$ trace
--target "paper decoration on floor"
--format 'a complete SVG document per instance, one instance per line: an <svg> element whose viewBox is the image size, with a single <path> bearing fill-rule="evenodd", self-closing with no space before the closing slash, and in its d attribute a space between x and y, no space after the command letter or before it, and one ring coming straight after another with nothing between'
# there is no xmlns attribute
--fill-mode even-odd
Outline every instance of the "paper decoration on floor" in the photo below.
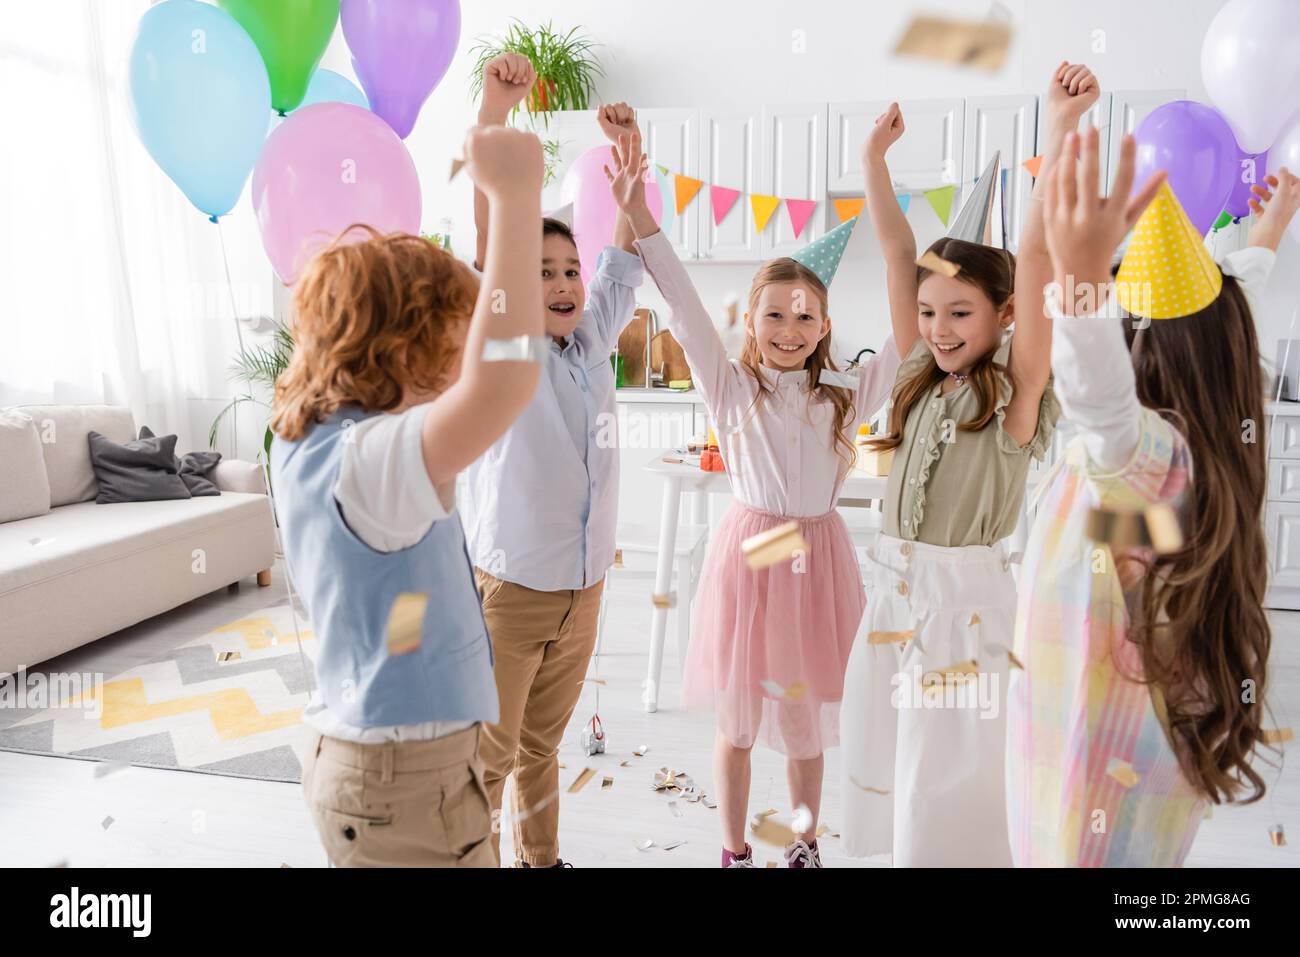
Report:
<svg viewBox="0 0 1300 957"><path fill-rule="evenodd" d="M400 656L417 650L422 643L423 625L429 599L426 593L404 592L397 596L389 612L386 629L387 651L390 656Z"/></svg>
<svg viewBox="0 0 1300 957"><path fill-rule="evenodd" d="M1089 509L1085 530L1087 537L1096 543L1108 545L1113 549L1126 548L1151 548L1160 554L1176 551L1183 546L1183 538L1176 514L1169 504L1159 503L1148 507L1143 511L1124 511L1096 508Z"/></svg>
<svg viewBox="0 0 1300 957"><path fill-rule="evenodd" d="M761 681L760 685L774 698L795 701L803 697L807 690L807 686L802 682L793 683L789 688L785 688L777 682L769 679Z"/></svg>
<svg viewBox="0 0 1300 957"><path fill-rule="evenodd" d="M976 183L970 195L966 200L947 234L948 238L956 239L987 246L1001 245L1000 217L995 221L995 204L1000 168L1000 151L995 151ZM999 228L995 237L995 223Z"/></svg>
<svg viewBox="0 0 1300 957"><path fill-rule="evenodd" d="M677 772L662 766L655 774L652 789L656 791L665 791L669 793L679 793L693 786L693 782L687 772Z"/></svg>
<svg viewBox="0 0 1300 957"><path fill-rule="evenodd" d="M669 810L674 817L680 818L684 816L684 813L676 800L670 800L667 805Z"/></svg>
<svg viewBox="0 0 1300 957"><path fill-rule="evenodd" d="M644 756L648 752L649 748L648 745L643 744L634 749L633 754L638 757Z"/></svg>
<svg viewBox="0 0 1300 957"><path fill-rule="evenodd" d="M790 827L774 820L770 815L756 816L750 821L750 829L755 838L766 843L783 848L797 840L797 835Z"/></svg>
<svg viewBox="0 0 1300 957"><path fill-rule="evenodd" d="M761 234L781 202L780 197L758 194L750 194L751 207L755 218L755 228L757 233Z"/></svg>
<svg viewBox="0 0 1300 957"><path fill-rule="evenodd" d="M958 66L971 67L993 72L1002 68L1014 35L1012 28L1008 23L991 20L976 21L929 15L917 15L911 20L894 48L894 55L911 56Z"/></svg>
<svg viewBox="0 0 1300 957"><path fill-rule="evenodd" d="M466 164L465 160L457 158L453 158L451 162L450 171L448 181L453 180Z"/></svg>
<svg viewBox="0 0 1300 957"><path fill-rule="evenodd" d="M601 786L602 791L610 790L614 783L614 778L609 776L603 776Z"/></svg>
<svg viewBox="0 0 1300 957"><path fill-rule="evenodd" d="M704 184L702 180L674 173L674 191L676 214L681 215L700 190Z"/></svg>
<svg viewBox="0 0 1300 957"><path fill-rule="evenodd" d="M641 842L636 846L639 851L646 851L656 846L653 840L648 839Z"/></svg>
<svg viewBox="0 0 1300 957"><path fill-rule="evenodd" d="M849 198L845 199L834 199L833 204L840 224L842 224L860 215L865 207L865 198Z"/></svg>
<svg viewBox="0 0 1300 957"><path fill-rule="evenodd" d="M916 265L942 275L952 278L956 276L960 270L960 266L942 258L932 251L928 250L916 260Z"/></svg>
<svg viewBox="0 0 1300 957"><path fill-rule="evenodd" d="M710 188L713 217L715 225L719 225L730 211L741 194L742 191L719 186L713 184Z"/></svg>
<svg viewBox="0 0 1300 957"><path fill-rule="evenodd" d="M568 787L568 793L575 794L581 791L590 780L596 773L596 769L589 767L585 767L579 774L572 784Z"/></svg>
<svg viewBox="0 0 1300 957"><path fill-rule="evenodd" d="M630 760L625 760L620 762L619 767L628 767L632 764Z"/></svg>
<svg viewBox="0 0 1300 957"><path fill-rule="evenodd" d="M1169 185L1164 182L1155 198L1139 218L1115 279L1116 297L1121 306L1132 315L1152 319L1173 319L1195 314L1214 302L1222 289L1223 277L1202 237L1190 221Z"/></svg>
<svg viewBox="0 0 1300 957"><path fill-rule="evenodd" d="M1282 824L1277 824L1269 828L1269 834L1271 843L1275 846L1286 846L1286 841L1284 828Z"/></svg>
<svg viewBox="0 0 1300 957"><path fill-rule="evenodd" d="M943 224L947 227L950 217L956 189L956 185L949 185L923 191L923 195Z"/></svg>
<svg viewBox="0 0 1300 957"><path fill-rule="evenodd" d="M870 786L863 784L854 777L850 777L850 782L856 787L864 792L871 793L883 796L890 794L890 790Z"/></svg>
<svg viewBox="0 0 1300 957"><path fill-rule="evenodd" d="M1040 155L1030 158L1022 163L1023 168L1028 171L1032 178L1038 178L1042 163L1044 159L1044 155Z"/></svg>
<svg viewBox="0 0 1300 957"><path fill-rule="evenodd" d="M623 553L621 549L616 549L614 557L613 568L620 569L624 567Z"/></svg>
<svg viewBox="0 0 1300 957"><path fill-rule="evenodd" d="M1263 729L1261 733L1263 743L1270 745L1282 743L1293 740L1294 736L1293 729L1288 727L1274 729Z"/></svg>
<svg viewBox="0 0 1300 957"><path fill-rule="evenodd" d="M101 829L107 830L114 823L115 819L110 815L105 817L101 823Z"/></svg>
<svg viewBox="0 0 1300 957"><path fill-rule="evenodd" d="M808 547L800 532L798 521L791 521L743 540L741 547L747 565L753 570L761 570L783 561L793 560L796 553L801 551L806 554Z"/></svg>
<svg viewBox="0 0 1300 957"><path fill-rule="evenodd" d="M220 663L226 663L240 660L242 656L240 652L236 651L222 651L217 653L216 660Z"/></svg>
<svg viewBox="0 0 1300 957"><path fill-rule="evenodd" d="M823 236L794 253L791 257L813 271L828 289L832 284L841 262L846 247L859 218L855 217L831 230Z"/></svg>
<svg viewBox="0 0 1300 957"><path fill-rule="evenodd" d="M1111 758L1108 763L1106 773L1126 789L1133 787L1140 782L1140 777L1128 762L1115 758Z"/></svg>
<svg viewBox="0 0 1300 957"><path fill-rule="evenodd" d="M815 200L785 199L785 203L794 238L798 239L819 202Z"/></svg>
<svg viewBox="0 0 1300 957"><path fill-rule="evenodd" d="M873 631L868 633L868 643L877 645L901 643L911 639L914 634L914 630L904 630L902 631Z"/></svg>

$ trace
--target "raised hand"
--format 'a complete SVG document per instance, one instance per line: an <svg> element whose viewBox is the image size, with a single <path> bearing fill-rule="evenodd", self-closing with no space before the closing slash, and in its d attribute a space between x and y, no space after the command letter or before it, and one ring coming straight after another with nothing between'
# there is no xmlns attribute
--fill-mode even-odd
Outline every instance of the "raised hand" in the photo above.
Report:
<svg viewBox="0 0 1300 957"><path fill-rule="evenodd" d="M876 118L874 126L867 139L863 149L864 160L883 159L887 151L905 133L905 125L899 104L895 102L882 114Z"/></svg>
<svg viewBox="0 0 1300 957"><path fill-rule="evenodd" d="M464 146L466 169L478 188L492 201L523 199L532 196L539 198L544 167L541 145L537 137L533 134L500 125L478 125L469 129Z"/></svg>
<svg viewBox="0 0 1300 957"><path fill-rule="evenodd" d="M602 105L597 109L597 119L603 133L613 143L617 143L620 137L630 134L638 130L635 111L625 102L621 102L612 104Z"/></svg>
<svg viewBox="0 0 1300 957"><path fill-rule="evenodd" d="M1091 127L1083 136L1073 132L1068 135L1060 156L1048 175L1044 193L1043 212L1046 240L1057 282L1062 290L1092 290L1098 307L1110 280L1110 264L1113 253L1158 191L1165 178L1164 172L1153 174L1134 197L1129 198L1135 174L1136 142L1132 136L1125 136L1122 144L1118 171L1109 199L1099 194L1099 132ZM1073 315L1074 301L1062 302L1064 314Z"/></svg>
<svg viewBox="0 0 1300 957"><path fill-rule="evenodd" d="M527 57L516 53L504 53L489 61L483 68L483 90L480 111L480 122L498 124L505 122L510 112L532 89L536 81L536 71Z"/></svg>
<svg viewBox="0 0 1300 957"><path fill-rule="evenodd" d="M645 196L645 180L648 168L648 159L642 151L640 133L634 129L630 134L621 135L611 149L612 166L606 165L604 169L614 200L626 218L636 237L644 238L657 230L657 226L649 210Z"/></svg>
<svg viewBox="0 0 1300 957"><path fill-rule="evenodd" d="M1050 122L1058 122L1072 129L1077 125L1079 120L1097 101L1101 92L1099 81L1087 66L1063 61L1056 71L1049 85L1046 98Z"/></svg>
<svg viewBox="0 0 1300 957"><path fill-rule="evenodd" d="M1250 208L1257 218L1251 227L1248 240L1249 245L1267 247L1276 251L1286 230L1300 208L1300 178L1284 167L1279 169L1277 175L1266 176L1264 180L1265 185L1255 184L1251 190L1256 196L1249 201Z"/></svg>

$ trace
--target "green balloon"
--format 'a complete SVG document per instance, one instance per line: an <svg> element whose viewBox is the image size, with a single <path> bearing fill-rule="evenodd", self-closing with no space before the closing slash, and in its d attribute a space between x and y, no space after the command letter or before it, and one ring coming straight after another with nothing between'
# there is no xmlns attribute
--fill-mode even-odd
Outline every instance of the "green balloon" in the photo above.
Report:
<svg viewBox="0 0 1300 957"><path fill-rule="evenodd" d="M218 4L240 24L254 41L265 63L270 81L273 107L283 115L298 106L304 98L308 84L330 40L339 17L340 0L218 0Z"/></svg>

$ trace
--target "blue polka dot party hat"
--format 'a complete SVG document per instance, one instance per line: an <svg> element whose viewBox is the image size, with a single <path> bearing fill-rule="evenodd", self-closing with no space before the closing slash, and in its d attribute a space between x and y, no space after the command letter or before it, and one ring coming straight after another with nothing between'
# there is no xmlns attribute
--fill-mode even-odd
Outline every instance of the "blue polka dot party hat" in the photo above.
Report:
<svg viewBox="0 0 1300 957"><path fill-rule="evenodd" d="M795 253L791 257L813 271L828 289L838 269L847 244L859 217L854 216Z"/></svg>

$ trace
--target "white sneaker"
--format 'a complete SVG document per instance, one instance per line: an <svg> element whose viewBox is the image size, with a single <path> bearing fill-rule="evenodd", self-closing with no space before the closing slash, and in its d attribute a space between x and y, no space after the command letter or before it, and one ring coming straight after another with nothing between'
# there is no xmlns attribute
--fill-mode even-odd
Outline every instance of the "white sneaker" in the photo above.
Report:
<svg viewBox="0 0 1300 957"><path fill-rule="evenodd" d="M787 868L795 869L814 868L823 868L816 840L809 844L800 839L786 847L784 852Z"/></svg>

